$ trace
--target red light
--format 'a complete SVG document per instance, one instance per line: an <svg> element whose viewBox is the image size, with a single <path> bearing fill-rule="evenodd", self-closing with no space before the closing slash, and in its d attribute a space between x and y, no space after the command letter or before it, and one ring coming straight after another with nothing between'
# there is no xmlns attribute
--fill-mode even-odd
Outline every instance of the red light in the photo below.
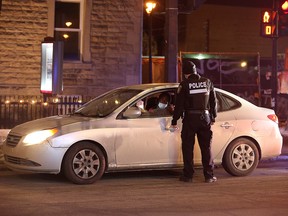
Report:
<svg viewBox="0 0 288 216"><path fill-rule="evenodd" d="M288 14L288 1L285 1L282 5L281 7L284 13L287 14Z"/></svg>
<svg viewBox="0 0 288 216"><path fill-rule="evenodd" d="M278 119L277 115L273 114L271 114L267 116L269 119L278 124Z"/></svg>

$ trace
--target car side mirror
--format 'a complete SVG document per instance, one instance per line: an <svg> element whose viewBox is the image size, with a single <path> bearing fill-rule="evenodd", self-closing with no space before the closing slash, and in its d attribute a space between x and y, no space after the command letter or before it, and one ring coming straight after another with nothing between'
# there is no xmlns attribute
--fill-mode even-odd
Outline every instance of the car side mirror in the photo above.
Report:
<svg viewBox="0 0 288 216"><path fill-rule="evenodd" d="M137 117L141 116L141 109L137 107L130 107L123 113L123 117L128 118L139 118Z"/></svg>

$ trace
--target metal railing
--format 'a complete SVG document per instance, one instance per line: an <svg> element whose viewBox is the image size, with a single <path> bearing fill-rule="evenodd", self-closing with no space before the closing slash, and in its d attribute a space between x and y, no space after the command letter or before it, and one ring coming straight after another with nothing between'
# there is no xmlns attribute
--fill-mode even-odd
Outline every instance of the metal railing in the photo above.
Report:
<svg viewBox="0 0 288 216"><path fill-rule="evenodd" d="M64 96L50 97L44 100L43 96L0 96L0 129L10 129L17 125L28 121L50 116L57 115L63 115L68 114L73 112L83 104L89 101L92 97L85 97L77 95Z"/></svg>

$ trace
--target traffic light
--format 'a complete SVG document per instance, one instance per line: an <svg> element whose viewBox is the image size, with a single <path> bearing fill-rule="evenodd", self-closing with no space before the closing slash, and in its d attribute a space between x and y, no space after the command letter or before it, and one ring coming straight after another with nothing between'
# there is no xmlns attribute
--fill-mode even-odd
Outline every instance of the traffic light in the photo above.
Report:
<svg viewBox="0 0 288 216"><path fill-rule="evenodd" d="M277 36L276 25L276 12L272 10L263 10L261 13L261 36L266 37L272 37Z"/></svg>
<svg viewBox="0 0 288 216"><path fill-rule="evenodd" d="M283 0L279 2L279 8L278 12L279 16L278 23L278 35L281 36L288 36L288 0Z"/></svg>

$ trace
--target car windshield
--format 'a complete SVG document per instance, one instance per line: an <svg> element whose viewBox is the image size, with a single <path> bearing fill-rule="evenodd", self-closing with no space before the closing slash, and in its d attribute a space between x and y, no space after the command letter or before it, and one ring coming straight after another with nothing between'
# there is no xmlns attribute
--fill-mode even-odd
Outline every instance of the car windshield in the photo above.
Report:
<svg viewBox="0 0 288 216"><path fill-rule="evenodd" d="M119 107L133 97L141 92L143 90L129 89L116 89L100 96L85 104L77 110L76 110L74 114L77 114L88 117L104 117L110 114Z"/></svg>

